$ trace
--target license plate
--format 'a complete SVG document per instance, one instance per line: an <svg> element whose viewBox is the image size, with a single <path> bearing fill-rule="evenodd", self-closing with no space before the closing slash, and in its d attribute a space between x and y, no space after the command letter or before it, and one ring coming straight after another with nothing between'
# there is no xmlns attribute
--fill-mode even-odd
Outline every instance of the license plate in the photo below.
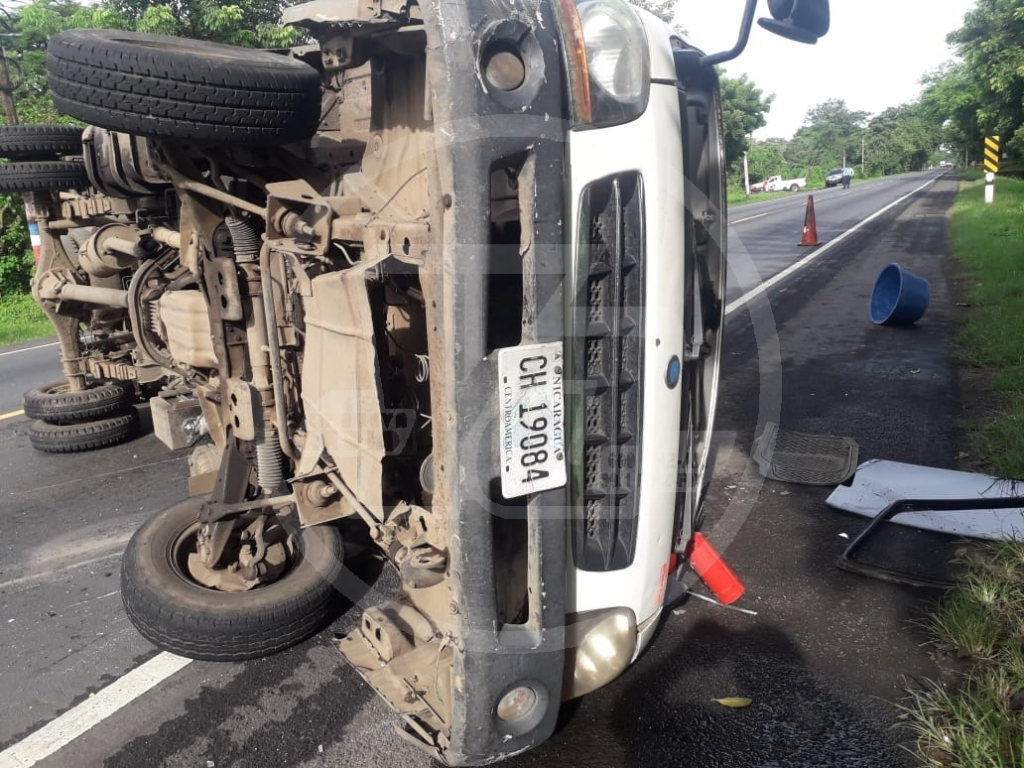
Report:
<svg viewBox="0 0 1024 768"><path fill-rule="evenodd" d="M501 349L498 356L500 419L500 443L502 495L507 500L566 485L563 375L564 367L562 342L556 342Z"/></svg>

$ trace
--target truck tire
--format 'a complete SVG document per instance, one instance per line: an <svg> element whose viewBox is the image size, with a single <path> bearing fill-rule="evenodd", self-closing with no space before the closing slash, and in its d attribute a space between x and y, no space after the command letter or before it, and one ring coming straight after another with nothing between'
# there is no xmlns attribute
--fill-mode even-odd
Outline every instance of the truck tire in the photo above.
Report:
<svg viewBox="0 0 1024 768"><path fill-rule="evenodd" d="M78 162L62 161L37 161L35 162L17 162L0 165L0 192L11 192L54 191L89 188L90 184L84 165Z"/></svg>
<svg viewBox="0 0 1024 768"><path fill-rule="evenodd" d="M81 155L83 151L82 140L82 130L79 126L63 125L40 125L29 125L0 126L0 157L17 161L40 160L53 160L65 155Z"/></svg>
<svg viewBox="0 0 1024 768"><path fill-rule="evenodd" d="M25 392L23 399L23 407L26 416L31 419L38 419L55 424L71 424L91 421L123 412L130 404L134 396L134 389L130 383L118 380L98 382L86 390L71 391L67 382L62 380L37 387Z"/></svg>
<svg viewBox="0 0 1024 768"><path fill-rule="evenodd" d="M798 184L794 184L790 186L789 190L792 192L798 192L800 188Z"/></svg>
<svg viewBox="0 0 1024 768"><path fill-rule="evenodd" d="M334 618L342 599L335 586L343 571L344 546L338 529L325 525L303 528L299 533L299 560L276 581L242 592L219 591L199 584L189 574L186 562L188 553L193 551L201 498L192 498L164 510L140 527L128 544L122 560L121 593L127 615L141 635L161 649L194 659L212 661L238 661L262 657L283 650L312 636Z"/></svg>
<svg viewBox="0 0 1024 768"><path fill-rule="evenodd" d="M319 75L310 65L278 54L203 41L112 30L75 29L51 37L48 44L47 67L49 86L57 109L95 126L155 138L231 144L268 145L305 139L313 135L319 123L321 94Z"/></svg>
<svg viewBox="0 0 1024 768"><path fill-rule="evenodd" d="M94 421L76 424L52 424L39 420L35 421L30 425L28 434L30 442L35 449L48 453L71 453L89 451L122 443L137 435L139 430L139 414L133 407L121 414Z"/></svg>

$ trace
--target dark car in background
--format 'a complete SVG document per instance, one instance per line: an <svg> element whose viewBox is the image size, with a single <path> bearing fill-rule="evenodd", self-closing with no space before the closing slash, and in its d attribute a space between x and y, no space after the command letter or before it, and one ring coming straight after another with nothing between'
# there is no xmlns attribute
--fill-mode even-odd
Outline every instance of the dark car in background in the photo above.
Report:
<svg viewBox="0 0 1024 768"><path fill-rule="evenodd" d="M825 180L825 187L833 187L841 185L843 174L843 167L830 170L826 175Z"/></svg>

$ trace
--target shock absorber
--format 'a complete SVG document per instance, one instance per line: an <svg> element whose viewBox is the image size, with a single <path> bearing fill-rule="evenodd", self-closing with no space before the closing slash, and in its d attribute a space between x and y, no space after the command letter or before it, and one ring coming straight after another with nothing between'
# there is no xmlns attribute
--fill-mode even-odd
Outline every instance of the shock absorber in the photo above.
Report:
<svg viewBox="0 0 1024 768"><path fill-rule="evenodd" d="M256 466L259 485L265 494L271 495L277 491L283 481L282 452L277 431L270 416L274 409L274 384L272 380L272 362L269 356L269 344L264 304L259 273L259 262L261 243L259 234L249 222L229 216L224 221L231 234L235 261L248 279L250 316L246 321L247 343L253 385L260 394L264 422L256 437Z"/></svg>
<svg viewBox="0 0 1024 768"><path fill-rule="evenodd" d="M265 430L264 437L256 443L256 465L259 484L261 488L266 494L270 495L277 491L284 479L282 467L282 454L276 429L270 427Z"/></svg>
<svg viewBox="0 0 1024 768"><path fill-rule="evenodd" d="M250 263L258 261L259 251L261 244L259 234L249 222L229 216L224 219L226 225L231 234L233 251L237 262L242 263Z"/></svg>

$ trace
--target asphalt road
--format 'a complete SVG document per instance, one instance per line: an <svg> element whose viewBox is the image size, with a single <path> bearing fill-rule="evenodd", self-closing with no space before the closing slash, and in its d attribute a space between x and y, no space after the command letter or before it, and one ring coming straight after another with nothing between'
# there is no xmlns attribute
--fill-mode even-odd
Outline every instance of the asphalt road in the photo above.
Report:
<svg viewBox="0 0 1024 768"><path fill-rule="evenodd" d="M57 344L53 341L43 341L0 348L0 414L12 413L22 407L22 393L32 387L60 379L61 375Z"/></svg>
<svg viewBox="0 0 1024 768"><path fill-rule="evenodd" d="M863 522L826 508L827 489L761 481L747 458L756 427L770 419L804 432L852 435L862 446L861 459L880 457L948 467L955 461L956 378L945 347L953 320L944 268L946 215L957 188L952 176L913 174L813 193L821 249L799 248L807 194L734 208L730 235L731 283L716 465L704 529L748 585L741 606L758 613L754 617L692 600L666 619L651 648L623 678L572 707L563 728L543 747L506 763L519 766L896 766L908 763L891 724L905 678L936 673L914 621L922 616L929 596L838 571L832 562ZM431 762L393 734L396 718L367 689L329 644L330 631L276 657L243 664L189 663L143 694L122 693L129 704L77 735L74 723L42 729L66 711L77 714L106 706L103 690L139 684L139 673L167 660L132 630L121 609L117 579L120 550L141 521L183 496L187 469L184 452L169 453L150 435L111 449L79 456L47 456L30 449L23 417L0 418L0 733L0 767L27 765L34 754L43 766L428 766ZM867 297L880 268L893 260L932 281L932 305L923 321L911 329L875 328L866 319ZM0 417L18 409L22 390L59 377L56 348L0 351ZM745 304L739 298L811 255L814 259ZM750 696L755 703L743 710L723 709L709 699L731 695ZM851 234L850 229L913 192Z"/></svg>

